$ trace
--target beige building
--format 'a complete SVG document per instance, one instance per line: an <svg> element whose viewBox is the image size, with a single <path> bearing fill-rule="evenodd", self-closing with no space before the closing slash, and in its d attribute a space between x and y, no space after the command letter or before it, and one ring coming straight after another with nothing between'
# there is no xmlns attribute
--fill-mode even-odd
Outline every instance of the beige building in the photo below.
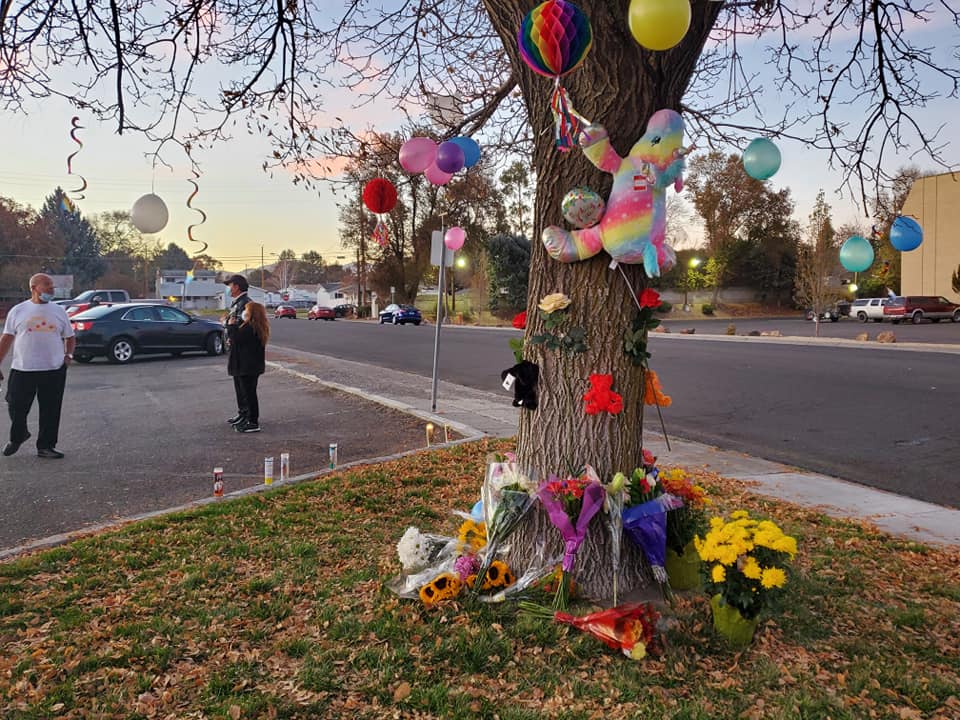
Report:
<svg viewBox="0 0 960 720"><path fill-rule="evenodd" d="M915 218L923 230L923 242L916 250L901 253L901 295L943 296L954 302L960 302L960 294L952 289L952 275L960 266L960 173L945 173L919 179L915 181L901 211L903 215Z"/></svg>

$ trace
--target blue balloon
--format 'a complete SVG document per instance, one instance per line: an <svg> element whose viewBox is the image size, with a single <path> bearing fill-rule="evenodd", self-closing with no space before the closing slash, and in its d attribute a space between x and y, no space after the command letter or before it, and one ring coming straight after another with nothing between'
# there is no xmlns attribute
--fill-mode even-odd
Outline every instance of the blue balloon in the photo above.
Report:
<svg viewBox="0 0 960 720"><path fill-rule="evenodd" d="M471 518L475 521L480 522L484 521L484 517L483 504L482 500L475 503L470 512Z"/></svg>
<svg viewBox="0 0 960 720"><path fill-rule="evenodd" d="M868 269L874 261L874 251L872 246L869 241L861 236L852 236L845 241L841 247L839 255L841 263L845 269L851 272L862 272Z"/></svg>
<svg viewBox="0 0 960 720"><path fill-rule="evenodd" d="M903 216L898 216L894 221L890 229L889 238L892 246L897 250L903 252L911 251L919 247L923 239L923 234L921 226L911 218Z"/></svg>
<svg viewBox="0 0 960 720"><path fill-rule="evenodd" d="M451 138L450 142L454 143L462 149L464 154L464 168L471 168L479 162L481 155L479 144L471 138L463 136Z"/></svg>
<svg viewBox="0 0 960 720"><path fill-rule="evenodd" d="M764 138L755 138L747 147L743 154L742 158L744 169L750 177L762 181L770 178L777 172L781 164L781 155L779 150L773 142Z"/></svg>

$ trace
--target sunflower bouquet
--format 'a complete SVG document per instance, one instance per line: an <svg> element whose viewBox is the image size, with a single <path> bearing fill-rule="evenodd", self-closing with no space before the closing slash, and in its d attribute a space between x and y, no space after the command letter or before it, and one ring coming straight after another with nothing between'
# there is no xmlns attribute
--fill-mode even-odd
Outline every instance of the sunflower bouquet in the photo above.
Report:
<svg viewBox="0 0 960 720"><path fill-rule="evenodd" d="M747 620L755 618L781 593L787 581L787 566L797 553L796 539L784 533L773 521L752 519L746 510L733 512L729 521L719 517L711 519L709 530L703 538L696 537L694 542L706 573L705 586L709 593L718 595L722 603L735 609Z"/></svg>

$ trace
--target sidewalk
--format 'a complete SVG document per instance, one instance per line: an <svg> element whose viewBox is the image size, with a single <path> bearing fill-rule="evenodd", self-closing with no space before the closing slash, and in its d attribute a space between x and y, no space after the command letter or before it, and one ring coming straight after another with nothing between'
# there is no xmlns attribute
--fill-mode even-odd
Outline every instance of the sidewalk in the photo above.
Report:
<svg viewBox="0 0 960 720"><path fill-rule="evenodd" d="M778 463L672 437L668 452L662 437L653 436L647 444L655 454L671 464L702 467L727 477L753 484L757 492L798 504L815 507L834 517L861 518L892 534L935 545L960 545L960 510L954 510ZM410 414L440 426L446 425L468 439L487 435L506 437L516 435L520 410L511 406L511 395L485 392L443 381L438 382L437 412L431 412L431 385L429 379L417 375L271 345L271 365L285 372Z"/></svg>

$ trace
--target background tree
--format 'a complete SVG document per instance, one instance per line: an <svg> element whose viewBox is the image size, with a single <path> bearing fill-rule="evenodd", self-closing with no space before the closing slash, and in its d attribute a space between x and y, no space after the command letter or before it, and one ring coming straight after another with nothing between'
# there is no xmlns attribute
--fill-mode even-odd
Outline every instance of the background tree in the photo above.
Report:
<svg viewBox="0 0 960 720"><path fill-rule="evenodd" d="M889 188L881 190L872 200L873 215L876 221L867 235L873 245L876 259L872 267L861 276L860 287L857 294L862 297L886 296L888 288L899 293L901 286L901 253L891 246L889 239L889 233L893 222L900 213L914 182L928 174L913 165L899 168L893 178Z"/></svg>
<svg viewBox="0 0 960 720"><path fill-rule="evenodd" d="M834 275L838 260L839 249L832 224L830 206L826 203L823 190L818 193L807 227L806 242L799 244L795 294L796 303L813 312L816 325L816 335L819 336L819 325L821 314L840 296L836 286L831 287L830 280Z"/></svg>
<svg viewBox="0 0 960 720"><path fill-rule="evenodd" d="M958 269L953 272L951 279L951 284L952 288L956 293L960 293L960 265L958 265Z"/></svg>
<svg viewBox="0 0 960 720"><path fill-rule="evenodd" d="M45 201L40 213L40 220L43 224L46 232L58 244L62 243L64 250L63 258L55 265L59 273L74 275L74 290L93 288L96 281L107 271L107 264L103 258L99 240L89 222L84 218L68 199L62 189L58 187Z"/></svg>
<svg viewBox="0 0 960 720"><path fill-rule="evenodd" d="M528 236L533 213L532 200L528 192L532 182L530 164L518 161L514 161L500 176L500 181L506 201L506 220L514 232L522 236Z"/></svg>
<svg viewBox="0 0 960 720"><path fill-rule="evenodd" d="M531 243L524 235L496 235L487 242L487 261L489 302L488 306L490 311L501 318L506 318L527 307L528 287L528 279L530 263Z"/></svg>
<svg viewBox="0 0 960 720"><path fill-rule="evenodd" d="M325 282L325 275L326 271L323 257L315 251L307 251L302 254L298 264L297 276L299 281L304 284L319 284Z"/></svg>
<svg viewBox="0 0 960 720"><path fill-rule="evenodd" d="M47 266L53 268L54 258L63 258L63 245L60 240L45 233L34 209L19 204L11 199L0 197L0 298L19 301L29 295L27 284L28 277Z"/></svg>
<svg viewBox="0 0 960 720"><path fill-rule="evenodd" d="M159 270L187 270L193 268L193 261L184 249L175 243L170 242L167 246L156 258L156 264Z"/></svg>
<svg viewBox="0 0 960 720"><path fill-rule="evenodd" d="M102 285L125 289L134 297L152 295L151 289L157 268L156 257L162 253L162 246L154 236L144 235L132 224L129 212L124 209L95 214L90 221L95 233L99 240L108 268L102 279Z"/></svg>

